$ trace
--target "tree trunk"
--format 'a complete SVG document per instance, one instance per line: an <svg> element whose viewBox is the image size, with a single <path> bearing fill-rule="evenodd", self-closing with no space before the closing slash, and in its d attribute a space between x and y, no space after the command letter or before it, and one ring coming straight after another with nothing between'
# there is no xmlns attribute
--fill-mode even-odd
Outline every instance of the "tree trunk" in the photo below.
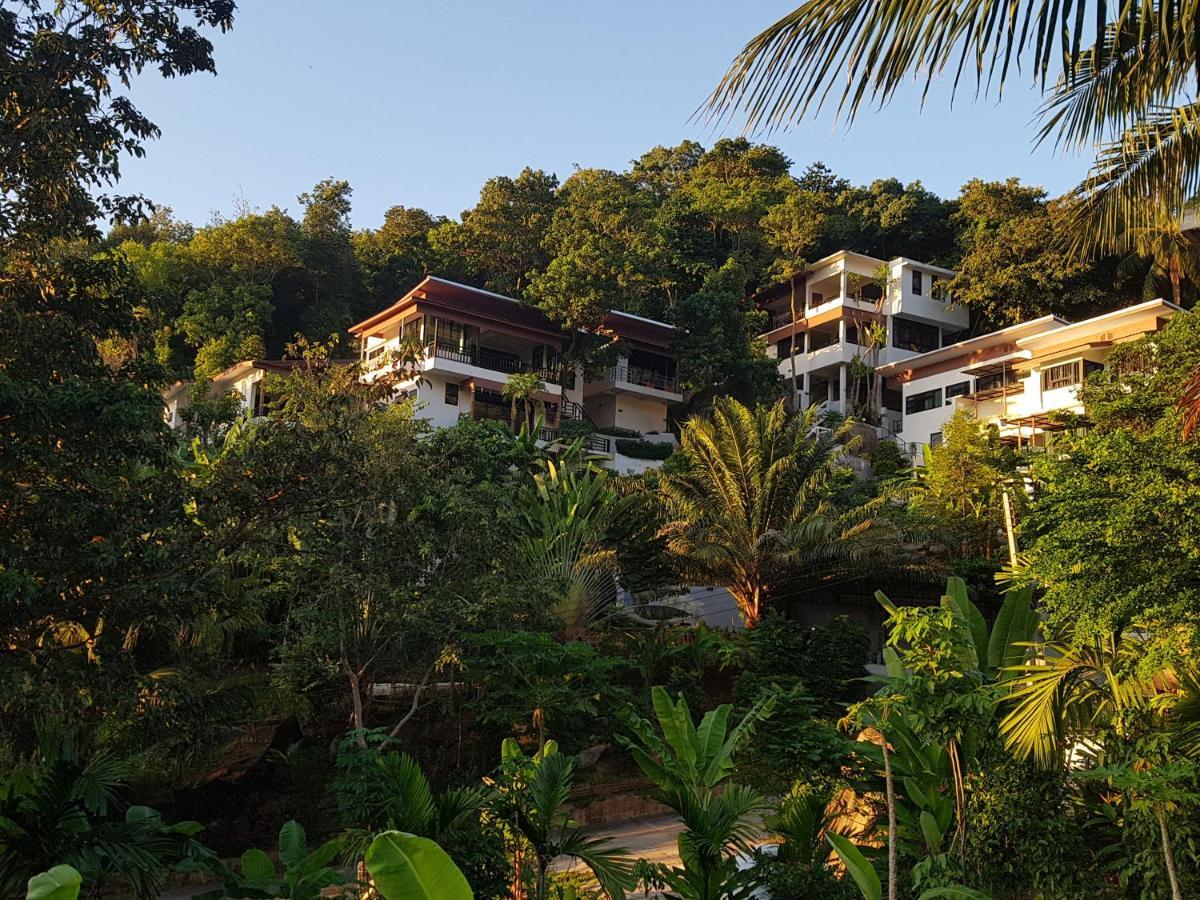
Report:
<svg viewBox="0 0 1200 900"><path fill-rule="evenodd" d="M353 722L356 733L356 742L361 749L366 749L367 746L364 735L365 724L359 674L347 663L346 665L352 700Z"/></svg>
<svg viewBox="0 0 1200 900"><path fill-rule="evenodd" d="M796 348L795 343L797 335L796 330L796 279L794 274L791 279L790 306L792 333L789 341L791 374L791 399L794 412L799 412L800 404L797 394Z"/></svg>
<svg viewBox="0 0 1200 900"><path fill-rule="evenodd" d="M756 627L761 618L762 610L762 587L757 585L749 588L729 588L730 593L734 598L743 619L744 627L748 629Z"/></svg>
<svg viewBox="0 0 1200 900"><path fill-rule="evenodd" d="M888 879L888 900L897 900L898 894L898 869L896 831L897 827L894 782L887 739L886 735L881 732L882 740L882 751L885 775L886 802L888 819L887 853Z"/></svg>
<svg viewBox="0 0 1200 900"><path fill-rule="evenodd" d="M1183 900L1183 895L1179 883L1175 860L1171 844L1166 815L1161 805L1156 807L1156 816L1158 821L1163 848L1164 861L1171 887L1171 893L1173 900Z"/></svg>

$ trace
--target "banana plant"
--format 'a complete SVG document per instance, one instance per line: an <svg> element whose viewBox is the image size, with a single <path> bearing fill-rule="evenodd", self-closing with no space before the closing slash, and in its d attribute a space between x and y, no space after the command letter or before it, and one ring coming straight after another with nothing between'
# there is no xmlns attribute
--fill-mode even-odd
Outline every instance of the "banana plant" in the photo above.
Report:
<svg viewBox="0 0 1200 900"><path fill-rule="evenodd" d="M376 890L386 900L473 900L473 893L467 880L448 855L434 840L399 831L389 831L376 836L366 853L364 862Z"/></svg>
<svg viewBox="0 0 1200 900"><path fill-rule="evenodd" d="M291 900L318 900L324 888L345 883L345 878L330 865L341 849L342 838L331 839L312 852L308 850L306 833L295 820L285 823L279 834L279 858L284 872L279 873L270 857L260 849L249 849L242 854L239 873L224 867L221 888L201 894L195 900L223 900L229 898L260 900L267 898L287 898Z"/></svg>
<svg viewBox="0 0 1200 900"><path fill-rule="evenodd" d="M882 900L883 894L882 883L877 871L860 849L844 836L830 832L826 837L845 867L847 872L859 889L865 900ZM948 885L927 889L918 895L918 900L992 900L988 895L968 887L960 885Z"/></svg>
<svg viewBox="0 0 1200 900"><path fill-rule="evenodd" d="M77 900L82 884L82 875L70 865L57 865L46 871L38 874L29 879L26 894L26 900Z"/></svg>

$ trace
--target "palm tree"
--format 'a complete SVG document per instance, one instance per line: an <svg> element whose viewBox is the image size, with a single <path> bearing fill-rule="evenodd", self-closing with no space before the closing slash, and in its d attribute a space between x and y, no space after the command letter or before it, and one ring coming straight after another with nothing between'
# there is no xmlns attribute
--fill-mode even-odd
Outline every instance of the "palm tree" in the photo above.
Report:
<svg viewBox="0 0 1200 900"><path fill-rule="evenodd" d="M884 516L889 498L879 497L848 509L839 509L830 498L829 484L847 448L847 424L836 430L818 429L817 407L789 417L782 401L752 410L730 398L717 399L710 418L694 417L682 429L683 472L665 474L661 485L669 519L663 530L670 549L694 584L726 584L748 628L758 623L770 601L792 591L798 594L825 584L852 581L870 569L909 569L902 532Z"/></svg>
<svg viewBox="0 0 1200 900"><path fill-rule="evenodd" d="M1182 282L1186 280L1194 284L1200 284L1200 259L1197 255L1196 246L1183 228L1180 219L1171 217L1159 209L1153 217L1133 224L1121 238L1121 243L1131 248L1134 258L1149 262L1148 286L1161 284L1160 278L1166 278L1171 284L1173 301L1177 306L1182 304Z"/></svg>
<svg viewBox="0 0 1200 900"><path fill-rule="evenodd" d="M727 703L705 713L697 725L683 696L673 702L665 689L657 685L651 692L657 727L628 710L623 720L636 739L618 737L618 741L629 748L635 760L655 785L652 797L676 812L685 827L677 841L682 867L662 867L659 872L674 896L686 900L742 900L751 897L759 879L754 870L739 870L735 855L751 853L753 839L759 832L753 817L766 809L765 799L752 789L729 782L735 767L734 758L760 722L771 714L776 701L774 695L759 700L734 728L728 728L732 707Z"/></svg>
<svg viewBox="0 0 1200 900"><path fill-rule="evenodd" d="M585 466L575 471L546 459L543 472L534 477L532 486L522 490L519 499L525 532L518 541L522 556L534 572L542 574L549 582L561 585L563 593L553 610L565 623L564 637L573 639L592 622L605 606L615 602L618 570L617 554L607 537L615 524L639 499L632 494L623 497L613 488L608 472Z"/></svg>
<svg viewBox="0 0 1200 900"><path fill-rule="evenodd" d="M608 897L623 900L631 882L632 863L625 849L613 845L608 838L589 837L564 809L574 782L575 757L558 754L556 742L550 741L532 757L526 757L512 738L503 742L500 776L495 781L497 788L495 807L497 814L509 824L514 841L519 885L521 864L527 857L534 865L535 900L549 900L550 863L563 856L579 860L589 868ZM524 893L521 887L513 895Z"/></svg>
<svg viewBox="0 0 1200 900"><path fill-rule="evenodd" d="M1054 640L1033 643L1034 657L1026 664L1008 667L1014 675L1006 701L1012 707L1000 722L1000 731L1007 747L1020 758L1031 758L1045 767L1063 766L1071 752L1088 749L1092 738L1102 727L1110 728L1117 740L1137 754L1134 770L1168 769L1172 750L1163 751L1160 741L1148 760L1137 749L1137 730L1148 726L1163 734L1169 734L1185 755L1194 751L1194 717L1198 709L1196 689L1199 684L1196 669L1164 670L1144 675L1148 645L1146 629L1132 628L1088 641ZM1174 900L1182 900L1168 823L1168 799L1150 802L1160 833L1163 860Z"/></svg>
<svg viewBox="0 0 1200 900"><path fill-rule="evenodd" d="M1200 189L1200 101L1193 100L1200 54L1200 6L1189 0L1157 0L1150 2L1045 3L1040 0L948 0L939 3L866 0L807 0L748 42L710 97L707 108L710 117L744 112L750 131L785 127L831 102L848 123L864 105L887 103L911 75L928 90L934 78L951 71L955 92L973 74L977 93L1000 95L1013 76L1030 77L1045 96L1039 140L1054 139L1063 149L1102 144L1092 171L1076 191L1078 224L1070 234L1080 247L1120 253L1126 235L1164 215L1178 221Z"/></svg>

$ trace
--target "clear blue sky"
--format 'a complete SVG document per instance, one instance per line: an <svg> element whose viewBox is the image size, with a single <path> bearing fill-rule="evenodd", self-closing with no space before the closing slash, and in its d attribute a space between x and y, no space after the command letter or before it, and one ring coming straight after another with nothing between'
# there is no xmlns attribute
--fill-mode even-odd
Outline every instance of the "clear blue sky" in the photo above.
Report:
<svg viewBox="0 0 1200 900"><path fill-rule="evenodd" d="M530 165L568 176L575 165L620 169L650 147L691 138L708 145L719 135L688 120L746 40L793 5L786 0L606 0L599 2L352 0L243 0L232 33L214 37L218 75L169 80L147 75L134 84L135 101L164 131L145 159L126 162L122 187L172 207L178 216L202 224L214 210L229 214L239 196L254 207L282 206L297 211L296 195L326 176L348 179L354 189L354 224L374 227L390 205L418 206L453 217L473 204L483 180ZM921 108L915 87L882 112L868 111L849 130L835 126L831 114L765 139L782 147L799 169L817 159L856 183L893 175L951 197L971 176L998 179L1014 175L1058 194L1083 176L1088 160L1033 149L1031 121L1038 97L1024 88L1010 91L1002 104L961 94L952 110L942 88Z"/></svg>

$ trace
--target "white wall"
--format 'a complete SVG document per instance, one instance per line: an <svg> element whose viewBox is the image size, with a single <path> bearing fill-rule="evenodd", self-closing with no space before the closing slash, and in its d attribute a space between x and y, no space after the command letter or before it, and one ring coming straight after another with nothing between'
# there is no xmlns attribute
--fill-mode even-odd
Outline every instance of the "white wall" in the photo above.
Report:
<svg viewBox="0 0 1200 900"><path fill-rule="evenodd" d="M889 291L887 312L939 324L946 330L955 331L966 327L969 323L969 313L965 307L953 306L947 301L936 299L933 295L932 277L936 274L943 288L949 277L943 273L933 273L921 266L905 261L893 260L889 265ZM922 272L922 293L918 295L912 292L912 274L914 270Z"/></svg>
<svg viewBox="0 0 1200 900"><path fill-rule="evenodd" d="M604 394L592 395L586 399L585 408L588 414L599 428L618 427L631 429L643 433L666 431L667 404L663 401L640 397L632 393L618 392L614 394Z"/></svg>
<svg viewBox="0 0 1200 900"><path fill-rule="evenodd" d="M945 424L951 417L955 410L953 399L947 404L944 394L946 386L966 380L974 381L959 370L953 370L932 375L902 384L902 411L910 396L939 388L943 390L942 404L934 409L912 414L903 413L903 427L898 437L905 442L928 444L932 434L942 431Z"/></svg>
<svg viewBox="0 0 1200 900"><path fill-rule="evenodd" d="M424 377L424 381L416 385L416 396L417 402L416 417L428 421L435 427L450 427L457 423L460 415L469 415L471 411L472 396L470 391L460 388L457 406L445 403L446 384L449 382L458 383L456 378L449 379L442 375L427 373ZM400 387L412 390L412 383L408 382Z"/></svg>

